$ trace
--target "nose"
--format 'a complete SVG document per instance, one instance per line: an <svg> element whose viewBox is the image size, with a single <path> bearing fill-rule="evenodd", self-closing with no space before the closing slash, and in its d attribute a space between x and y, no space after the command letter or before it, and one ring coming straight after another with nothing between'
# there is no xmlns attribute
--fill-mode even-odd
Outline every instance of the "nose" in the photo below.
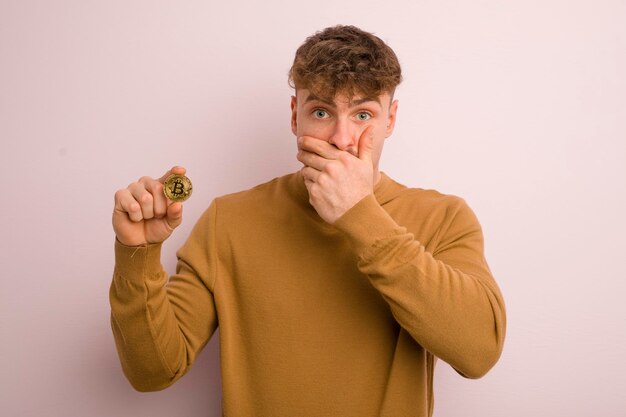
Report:
<svg viewBox="0 0 626 417"><path fill-rule="evenodd" d="M338 119L335 124L333 130L329 139L329 143L333 144L339 149L343 151L347 151L353 153L357 146L356 141L356 135L353 128L350 125L347 120Z"/></svg>

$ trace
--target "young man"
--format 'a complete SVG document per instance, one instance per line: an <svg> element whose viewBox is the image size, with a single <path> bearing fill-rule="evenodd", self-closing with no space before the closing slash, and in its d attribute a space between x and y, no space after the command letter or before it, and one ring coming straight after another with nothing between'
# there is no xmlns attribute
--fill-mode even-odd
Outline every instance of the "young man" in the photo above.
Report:
<svg viewBox="0 0 626 417"><path fill-rule="evenodd" d="M241 192L216 198L197 223L178 255L176 274L168 278L160 263L161 244L182 221L182 205L165 200L162 181L171 173L185 174L184 168L174 167L158 180L145 177L116 193L114 215L116 264L110 293L112 327L124 373L138 391L162 390L186 373L219 324L224 416L248 416L430 416L433 409L433 370L438 357L467 378L480 378L498 361L505 336L505 310L501 295L484 258L482 233L478 220L463 199L431 190L406 188L378 170L384 140L393 133L398 103L392 96L402 77L395 53L376 36L350 26L336 26L312 35L298 50L289 76L296 93L291 102L293 131L296 136L301 170Z"/></svg>

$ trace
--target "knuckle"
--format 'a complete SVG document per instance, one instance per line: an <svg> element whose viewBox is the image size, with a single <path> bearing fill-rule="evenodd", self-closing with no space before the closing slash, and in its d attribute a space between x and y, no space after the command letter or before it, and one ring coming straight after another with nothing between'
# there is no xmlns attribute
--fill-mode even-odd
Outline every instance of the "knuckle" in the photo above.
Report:
<svg viewBox="0 0 626 417"><path fill-rule="evenodd" d="M147 204L149 204L153 202L153 196L147 191L143 193L141 197L141 202Z"/></svg>
<svg viewBox="0 0 626 417"><path fill-rule="evenodd" d="M326 164L323 171L324 171L330 175L332 176L336 174L338 170L338 168L335 164L331 163L327 163L329 164Z"/></svg>
<svg viewBox="0 0 626 417"><path fill-rule="evenodd" d="M126 189L120 189L115 192L114 197L115 201L120 201L123 197L126 191Z"/></svg>
<svg viewBox="0 0 626 417"><path fill-rule="evenodd" d="M153 181L147 184L146 185L146 190L151 190L149 191L153 193L163 192L163 184L162 184L158 181Z"/></svg>
<svg viewBox="0 0 626 417"><path fill-rule="evenodd" d="M128 214L129 217L131 221L137 222L142 220L142 214L141 210L131 210Z"/></svg>

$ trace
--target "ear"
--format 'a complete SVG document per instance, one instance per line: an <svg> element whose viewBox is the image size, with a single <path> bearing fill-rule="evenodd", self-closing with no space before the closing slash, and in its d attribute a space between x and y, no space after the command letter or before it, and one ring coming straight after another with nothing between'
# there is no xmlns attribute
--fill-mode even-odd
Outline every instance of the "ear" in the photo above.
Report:
<svg viewBox="0 0 626 417"><path fill-rule="evenodd" d="M385 136L386 138L390 136L393 132L395 126L398 103L398 100L394 100L391 105L390 107L386 130L385 132Z"/></svg>
<svg viewBox="0 0 626 417"><path fill-rule="evenodd" d="M292 114L291 119L291 127L293 134L297 136L297 100L296 96L291 96L291 110Z"/></svg>

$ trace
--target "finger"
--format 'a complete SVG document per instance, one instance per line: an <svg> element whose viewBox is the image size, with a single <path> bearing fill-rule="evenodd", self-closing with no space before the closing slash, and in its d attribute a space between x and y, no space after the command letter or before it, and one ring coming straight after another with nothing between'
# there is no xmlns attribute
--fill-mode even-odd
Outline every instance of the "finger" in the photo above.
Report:
<svg viewBox="0 0 626 417"><path fill-rule="evenodd" d="M304 178L304 183L310 196L311 191L310 188L314 183L314 182L308 179Z"/></svg>
<svg viewBox="0 0 626 417"><path fill-rule="evenodd" d="M301 173L305 181L317 182L319 177L321 174L321 172L313 168L306 166L301 169Z"/></svg>
<svg viewBox="0 0 626 417"><path fill-rule="evenodd" d="M185 167L179 166L173 166L171 169L166 172L163 176L158 179L159 182L164 183L167 178L168 177L173 174L185 175L186 171Z"/></svg>
<svg viewBox="0 0 626 417"><path fill-rule="evenodd" d="M373 126L369 125L362 133L359 139L358 152L358 158L364 161L372 162L373 136Z"/></svg>
<svg viewBox="0 0 626 417"><path fill-rule="evenodd" d="M145 219L150 219L154 217L154 199L152 195L146 188L144 184L146 180L142 179L140 182L136 182L129 185L128 189L134 198L139 204L141 208L142 217Z"/></svg>
<svg viewBox="0 0 626 417"><path fill-rule="evenodd" d="M324 167L331 161L317 154L304 150L299 150L296 158L306 166L312 167L320 171L324 169Z"/></svg>
<svg viewBox="0 0 626 417"><path fill-rule="evenodd" d="M309 152L314 153L326 159L338 159L341 153L341 151L336 147L324 140L320 139L310 136L302 136L298 138L298 148Z"/></svg>
<svg viewBox="0 0 626 417"><path fill-rule="evenodd" d="M143 220L141 209L139 203L135 199L127 188L119 190L115 193L115 202L114 209L116 213L127 215L130 220L134 222L138 222Z"/></svg>
<svg viewBox="0 0 626 417"><path fill-rule="evenodd" d="M170 202L166 197L163 191L164 185L160 181L156 180L152 180L145 184L145 186L147 191L150 192L153 197L153 209L155 218L161 218L165 216L167 211L168 203Z"/></svg>
<svg viewBox="0 0 626 417"><path fill-rule="evenodd" d="M167 209L166 219L166 223L172 230L179 226L182 222L183 205L179 202L175 202L170 205Z"/></svg>

